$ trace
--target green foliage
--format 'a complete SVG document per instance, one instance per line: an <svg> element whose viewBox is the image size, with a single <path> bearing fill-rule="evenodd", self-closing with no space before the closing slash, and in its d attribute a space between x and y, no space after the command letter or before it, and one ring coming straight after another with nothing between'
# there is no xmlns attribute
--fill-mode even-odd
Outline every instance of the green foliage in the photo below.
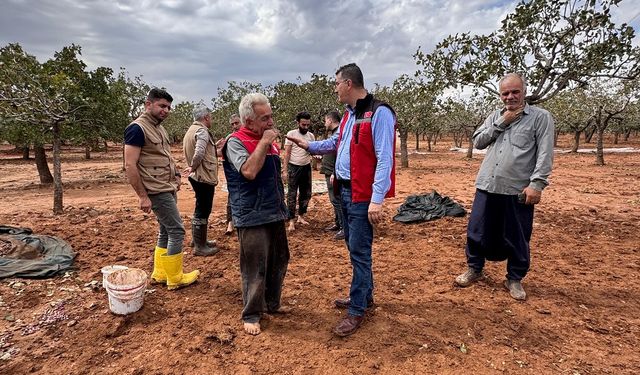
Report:
<svg viewBox="0 0 640 375"><path fill-rule="evenodd" d="M274 108L274 117L277 125L281 132L285 133L290 130L297 128L295 117L300 111L308 111L311 115L311 120L312 130L318 139L324 128L324 115L333 110L337 110L340 106L333 91L334 87L333 80L325 75L312 74L310 80L306 82L302 82L300 76L295 83L281 81L271 88L272 96L271 100Z"/></svg>
<svg viewBox="0 0 640 375"><path fill-rule="evenodd" d="M231 81L227 83L227 88L218 88L216 97L211 100L212 106L212 125L210 130L216 140L230 133L231 129L229 122L230 116L238 113L238 109L241 98L248 93L257 92L261 92L266 94L264 89L261 84L256 84L244 81L240 82Z"/></svg>
<svg viewBox="0 0 640 375"><path fill-rule="evenodd" d="M193 111L195 107L195 104L191 102L182 102L172 107L169 117L163 121L162 125L166 130L172 143L177 143L181 142L187 130L193 122Z"/></svg>
<svg viewBox="0 0 640 375"><path fill-rule="evenodd" d="M466 33L449 36L439 43L431 54L425 54L419 47L414 57L419 67L418 75L450 87L469 85L497 94L496 81L508 72L519 72L525 76L529 84L527 101L532 104L548 100L566 88L587 85L590 79L603 76L626 79L637 77L640 72L640 47L633 46L634 29L625 23L617 27L611 20L610 9L618 4L621 0L533 0L519 3L514 12L504 19L500 28L491 34L477 36Z"/></svg>

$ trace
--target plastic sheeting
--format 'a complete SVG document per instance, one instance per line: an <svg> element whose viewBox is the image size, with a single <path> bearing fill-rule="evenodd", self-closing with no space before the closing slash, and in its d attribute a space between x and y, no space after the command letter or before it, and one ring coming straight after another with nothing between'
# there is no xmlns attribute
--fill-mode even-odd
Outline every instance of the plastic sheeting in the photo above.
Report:
<svg viewBox="0 0 640 375"><path fill-rule="evenodd" d="M406 198L405 202L398 208L398 214L394 216L393 220L404 223L414 223L435 220L447 216L462 217L466 215L466 210L459 204L446 196L442 196L435 190L428 194L418 195L412 195Z"/></svg>
<svg viewBox="0 0 640 375"><path fill-rule="evenodd" d="M45 235L33 235L31 229L6 226L0 225L0 278L12 277L35 278L49 278L60 272L72 269L76 254L68 243L59 238Z"/></svg>

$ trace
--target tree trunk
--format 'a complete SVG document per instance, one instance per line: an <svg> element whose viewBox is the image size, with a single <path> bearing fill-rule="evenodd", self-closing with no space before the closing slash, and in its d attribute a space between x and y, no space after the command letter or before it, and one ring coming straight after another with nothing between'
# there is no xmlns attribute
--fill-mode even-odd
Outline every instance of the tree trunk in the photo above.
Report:
<svg viewBox="0 0 640 375"><path fill-rule="evenodd" d="M596 132L596 128L595 126L590 129L585 130L585 143L591 143L592 138L595 132Z"/></svg>
<svg viewBox="0 0 640 375"><path fill-rule="evenodd" d="M473 155L473 147L474 149L473 142L473 133L475 132L470 132L470 133L467 138L468 138L468 144L466 156L468 159L472 159Z"/></svg>
<svg viewBox="0 0 640 375"><path fill-rule="evenodd" d="M557 147L558 145L558 139L560 134L560 130L556 129L554 137L554 147Z"/></svg>
<svg viewBox="0 0 640 375"><path fill-rule="evenodd" d="M432 151L432 142L433 136L431 135L427 135L427 151L430 152Z"/></svg>
<svg viewBox="0 0 640 375"><path fill-rule="evenodd" d="M54 191L53 210L54 214L61 214L63 211L63 189L61 177L61 150L60 127L58 123L54 123L52 128L53 140L53 156L54 178Z"/></svg>
<svg viewBox="0 0 640 375"><path fill-rule="evenodd" d="M400 140L401 162L401 167L403 168L407 168L409 167L408 158L408 131L401 128L399 130Z"/></svg>
<svg viewBox="0 0 640 375"><path fill-rule="evenodd" d="M40 182L42 184L49 184L53 182L53 177L51 173L47 162L46 155L45 151L43 146L39 145L34 146L34 151L35 161L37 168L39 176Z"/></svg>
<svg viewBox="0 0 640 375"><path fill-rule="evenodd" d="M614 133L614 137L613 144L616 145L618 144L619 138L620 133L617 131L615 132Z"/></svg>
<svg viewBox="0 0 640 375"><path fill-rule="evenodd" d="M27 160L29 159L29 155L30 149L29 145L24 145L22 149L22 159Z"/></svg>
<svg viewBox="0 0 640 375"><path fill-rule="evenodd" d="M85 159L89 160L90 158L91 160L91 148L89 144L85 145Z"/></svg>
<svg viewBox="0 0 640 375"><path fill-rule="evenodd" d="M596 165L605 165L604 159L603 148L603 139L605 127L598 127L597 133L596 146Z"/></svg>
<svg viewBox="0 0 640 375"><path fill-rule="evenodd" d="M419 151L420 145L420 135L418 131L416 131L415 136L416 134L416 139L415 150L418 151Z"/></svg>
<svg viewBox="0 0 640 375"><path fill-rule="evenodd" d="M624 133L624 137L623 138L626 143L627 141L628 143L629 139L631 133L631 129L626 129Z"/></svg>
<svg viewBox="0 0 640 375"><path fill-rule="evenodd" d="M571 151L573 153L577 153L579 147L581 131L578 130L574 132L574 140Z"/></svg>

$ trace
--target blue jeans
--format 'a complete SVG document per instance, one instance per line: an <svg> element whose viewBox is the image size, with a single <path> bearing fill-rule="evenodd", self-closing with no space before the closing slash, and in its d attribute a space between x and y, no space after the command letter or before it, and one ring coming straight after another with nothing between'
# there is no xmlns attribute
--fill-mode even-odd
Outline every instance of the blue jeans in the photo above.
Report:
<svg viewBox="0 0 640 375"><path fill-rule="evenodd" d="M161 248L168 248L168 255L174 255L182 252L182 248L185 232L184 226L179 212L177 206L177 194L169 192L154 194L150 194L149 198L151 201L153 211L159 224L159 232L156 245Z"/></svg>
<svg viewBox="0 0 640 375"><path fill-rule="evenodd" d="M372 256L373 228L368 219L368 214L369 202L352 203L351 196L352 192L350 186L340 185L340 195L341 199L345 239L350 256L352 267L352 279L350 291L350 305L348 312L350 315L363 316L368 303L373 299L373 291L374 287L372 269Z"/></svg>

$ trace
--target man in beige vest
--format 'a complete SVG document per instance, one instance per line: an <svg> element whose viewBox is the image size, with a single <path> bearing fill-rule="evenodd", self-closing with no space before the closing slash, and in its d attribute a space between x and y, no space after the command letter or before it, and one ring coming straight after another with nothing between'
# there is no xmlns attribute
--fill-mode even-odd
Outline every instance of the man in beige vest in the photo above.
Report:
<svg viewBox="0 0 640 375"><path fill-rule="evenodd" d="M140 209L146 213L153 211L159 224L159 231L154 256L154 267L151 282L166 283L169 291L194 283L200 274L198 270L183 274L183 257L182 248L185 231L177 206L177 191L180 185L180 176L171 153L168 135L161 123L169 114L173 98L164 90L156 88L150 90L145 102L145 112L125 129L124 154L126 174L129 182L138 196Z"/></svg>
<svg viewBox="0 0 640 375"><path fill-rule="evenodd" d="M209 131L211 124L211 112L205 105L199 104L193 109L193 117L194 121L185 134L183 141L183 149L186 160L189 166L184 170L194 191L196 200L192 222L192 232L194 247L194 256L210 256L215 254L219 251L214 242L207 242L208 219L212 210L215 188L218 182L217 173L217 148Z"/></svg>

